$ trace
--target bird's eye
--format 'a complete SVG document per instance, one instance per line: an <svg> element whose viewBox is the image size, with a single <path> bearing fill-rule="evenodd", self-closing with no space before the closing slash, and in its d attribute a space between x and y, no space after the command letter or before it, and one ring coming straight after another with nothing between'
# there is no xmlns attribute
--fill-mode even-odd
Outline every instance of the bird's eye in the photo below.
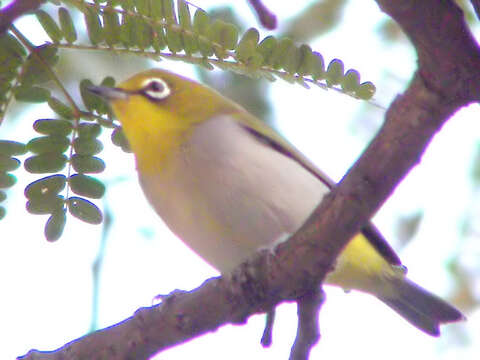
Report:
<svg viewBox="0 0 480 360"><path fill-rule="evenodd" d="M151 78L144 81L141 92L143 94L149 98L156 101L165 99L171 94L171 90L167 83L163 80L159 78Z"/></svg>

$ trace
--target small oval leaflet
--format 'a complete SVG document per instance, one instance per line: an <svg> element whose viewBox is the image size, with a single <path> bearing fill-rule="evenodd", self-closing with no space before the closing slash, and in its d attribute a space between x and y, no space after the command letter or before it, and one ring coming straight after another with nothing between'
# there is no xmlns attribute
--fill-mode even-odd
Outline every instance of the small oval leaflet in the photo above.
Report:
<svg viewBox="0 0 480 360"><path fill-rule="evenodd" d="M0 172L6 172L15 170L19 167L21 163L18 159L3 155L0 154Z"/></svg>
<svg viewBox="0 0 480 360"><path fill-rule="evenodd" d="M66 222L66 215L64 209L53 213L49 218L46 223L44 233L47 241L53 242L59 239L63 232Z"/></svg>
<svg viewBox="0 0 480 360"><path fill-rule="evenodd" d="M15 176L11 174L7 173L0 173L0 189L12 187L16 182L17 180Z"/></svg>
<svg viewBox="0 0 480 360"><path fill-rule="evenodd" d="M81 174L74 174L69 179L69 183L72 190L76 194L96 199L100 198L104 195L105 191L105 185L97 179L93 177Z"/></svg>
<svg viewBox="0 0 480 360"><path fill-rule="evenodd" d="M74 169L79 173L100 173L105 169L105 165L104 161L97 157L91 156L86 156L74 154L71 159L71 163Z"/></svg>
<svg viewBox="0 0 480 360"><path fill-rule="evenodd" d="M33 126L34 130L42 134L51 135L66 136L70 134L73 128L71 122L66 120L56 119L39 119L34 122Z"/></svg>
<svg viewBox="0 0 480 360"><path fill-rule="evenodd" d="M29 199L36 198L44 196L57 194L64 189L66 182L66 176L61 174L57 174L48 176L35 181L31 183L25 188L24 195Z"/></svg>
<svg viewBox="0 0 480 360"><path fill-rule="evenodd" d="M8 156L16 156L25 154L27 151L26 146L23 144L18 142L7 140L0 140L0 154Z"/></svg>
<svg viewBox="0 0 480 360"><path fill-rule="evenodd" d="M68 207L71 214L81 220L91 224L99 224L102 222L103 218L102 214L98 207L89 201L85 199L78 197L70 197L68 200Z"/></svg>
<svg viewBox="0 0 480 360"><path fill-rule="evenodd" d="M56 172L62 170L65 166L67 161L67 157L63 154L55 153L45 153L37 156L33 156L25 160L24 167L28 172L33 173L49 173Z"/></svg>
<svg viewBox="0 0 480 360"><path fill-rule="evenodd" d="M37 215L47 214L51 214L55 212L63 209L64 203L64 199L62 196L54 195L42 196L44 197L32 198L31 200L27 201L26 208L29 213Z"/></svg>

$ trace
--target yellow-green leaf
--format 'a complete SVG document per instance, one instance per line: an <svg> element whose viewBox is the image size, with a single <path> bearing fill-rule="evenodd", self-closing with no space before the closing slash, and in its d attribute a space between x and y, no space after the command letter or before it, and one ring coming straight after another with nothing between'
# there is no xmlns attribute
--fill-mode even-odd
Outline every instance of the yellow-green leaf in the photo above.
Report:
<svg viewBox="0 0 480 360"><path fill-rule="evenodd" d="M40 197L45 196L51 196L56 195L64 189L66 182L66 177L61 174L57 174L49 176L37 180L31 183L25 188L24 193L25 197L31 199Z"/></svg>
<svg viewBox="0 0 480 360"><path fill-rule="evenodd" d="M60 116L68 120L70 120L74 118L74 113L72 109L68 106L55 97L51 96L48 101L48 104L51 109Z"/></svg>
<svg viewBox="0 0 480 360"><path fill-rule="evenodd" d="M50 90L36 86L30 86L22 85L24 86L19 86L14 89L14 94L17 101L22 101L35 103L39 103L48 101L50 97Z"/></svg>
<svg viewBox="0 0 480 360"><path fill-rule="evenodd" d="M73 142L73 146L76 154L83 155L95 155L103 150L103 144L98 140L94 138L88 137L76 137Z"/></svg>
<svg viewBox="0 0 480 360"><path fill-rule="evenodd" d="M325 76L327 83L328 86L332 86L340 83L341 79L343 78L344 72L344 65L342 61L338 59L333 59L329 64L327 68L326 74Z"/></svg>
<svg viewBox="0 0 480 360"><path fill-rule="evenodd" d="M0 173L2 172L6 172L16 170L20 165L21 164L19 160L5 155L0 154Z"/></svg>
<svg viewBox="0 0 480 360"><path fill-rule="evenodd" d="M44 136L35 138L31 140L27 143L27 149L31 152L36 154L55 153L63 153L68 147L70 143L69 139L64 136L53 135Z"/></svg>
<svg viewBox="0 0 480 360"><path fill-rule="evenodd" d="M112 133L111 138L113 144L122 148L123 151L130 153L132 152L128 141L121 127L116 127Z"/></svg>
<svg viewBox="0 0 480 360"><path fill-rule="evenodd" d="M2 172L0 172L0 189L3 188L8 188L12 186L16 183L17 180L15 176L11 174Z"/></svg>
<svg viewBox="0 0 480 360"><path fill-rule="evenodd" d="M70 134L73 128L71 122L66 120L54 119L40 119L35 121L33 125L34 130L42 134L51 135L64 136L64 137Z"/></svg>
<svg viewBox="0 0 480 360"><path fill-rule="evenodd" d="M26 204L26 208L29 213L37 215L47 214L51 214L55 212L62 211L64 204L64 199L62 196L54 195L47 195L49 196L44 196L30 199Z"/></svg>
<svg viewBox="0 0 480 360"><path fill-rule="evenodd" d="M102 182L97 179L93 177L82 174L74 174L69 179L69 183L72 190L75 194L92 198L96 199L100 198L104 195L105 191L105 186Z"/></svg>
<svg viewBox="0 0 480 360"><path fill-rule="evenodd" d="M364 82L356 89L355 94L358 98L365 100L368 100L372 98L375 93L376 89L375 85L373 83L369 82Z"/></svg>
<svg viewBox="0 0 480 360"><path fill-rule="evenodd" d="M360 77L359 72L353 69L349 69L345 74L341 81L341 86L344 91L347 92L351 93L357 90L360 84Z"/></svg>
<svg viewBox="0 0 480 360"><path fill-rule="evenodd" d="M94 138L98 137L100 135L102 127L98 124L82 123L78 126L77 132L79 137Z"/></svg>
<svg viewBox="0 0 480 360"><path fill-rule="evenodd" d="M48 13L43 10L37 10L35 13L37 18L39 22L46 32L48 36L52 39L54 43L57 43L61 41L63 37L63 33L62 32L56 23L53 19Z"/></svg>
<svg viewBox="0 0 480 360"><path fill-rule="evenodd" d="M71 159L71 163L75 171L79 173L98 173L102 172L105 168L105 163L101 159L97 157L80 155L74 154Z"/></svg>
<svg viewBox="0 0 480 360"><path fill-rule="evenodd" d="M63 233L66 222L66 217L65 210L61 209L63 210L53 212L53 213L49 218L46 223L44 231L45 236L48 242L52 242L56 241L60 238Z"/></svg>
<svg viewBox="0 0 480 360"><path fill-rule="evenodd" d="M60 24L61 29L65 38L68 43L74 43L77 39L77 34L74 26L73 21L68 10L64 7L60 7L58 11L58 13Z"/></svg>
<svg viewBox="0 0 480 360"><path fill-rule="evenodd" d="M67 157L63 154L55 152L56 153L47 153L31 157L25 160L24 167L28 172L33 173L50 173L57 172L63 169L67 161Z"/></svg>
<svg viewBox="0 0 480 360"><path fill-rule="evenodd" d="M94 9L87 7L85 13L84 12L87 29L87 32L90 40L93 45L97 45L102 42L103 38L103 31L100 19L98 13Z"/></svg>
<svg viewBox="0 0 480 360"><path fill-rule="evenodd" d="M23 144L18 142L7 140L0 140L0 154L8 156L16 156L25 154L27 151L26 146Z"/></svg>
<svg viewBox="0 0 480 360"><path fill-rule="evenodd" d="M68 208L71 214L81 220L91 224L99 224L102 222L103 218L102 214L98 207L89 201L85 199L78 197L70 197L68 200Z"/></svg>
<svg viewBox="0 0 480 360"><path fill-rule="evenodd" d="M326 75L325 72L325 67L323 57L320 53L316 52L313 52L313 56L314 56L313 60L313 64L312 77L315 81L324 79Z"/></svg>

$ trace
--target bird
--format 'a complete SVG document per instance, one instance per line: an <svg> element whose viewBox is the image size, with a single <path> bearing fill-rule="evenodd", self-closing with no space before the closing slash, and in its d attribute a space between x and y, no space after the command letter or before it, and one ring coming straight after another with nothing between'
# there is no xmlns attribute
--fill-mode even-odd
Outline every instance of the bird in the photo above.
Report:
<svg viewBox="0 0 480 360"><path fill-rule="evenodd" d="M161 69L151 69L134 75L115 87L91 86L87 89L107 101L121 125L135 158L139 181L148 201L167 226L190 248L223 275L228 275L240 264L251 258L261 248L271 248L297 230L336 183L277 132L238 104L206 86L180 75ZM406 269L393 249L374 225L370 223L351 239L336 260L334 268L327 276L324 283L338 286L346 290L357 290L374 295L414 326L432 336L440 336L440 325L465 319L463 314L453 306L407 278Z"/></svg>

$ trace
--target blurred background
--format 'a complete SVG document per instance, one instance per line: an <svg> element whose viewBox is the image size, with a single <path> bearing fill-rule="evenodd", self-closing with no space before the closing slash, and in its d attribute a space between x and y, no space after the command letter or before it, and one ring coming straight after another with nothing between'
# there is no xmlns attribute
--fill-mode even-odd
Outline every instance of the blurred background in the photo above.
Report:
<svg viewBox="0 0 480 360"><path fill-rule="evenodd" d="M133 156L110 144L108 132L103 133L105 147L101 155L108 167L99 177L107 184L106 196L96 204L104 211L105 223L92 227L69 216L63 237L55 243L46 242L43 233L46 217L29 215L25 210L24 187L38 177L21 170L15 172L18 182L8 193L6 217L0 222L0 305L1 359L12 359L32 349L52 350L93 330L111 325L128 317L139 307L151 305L158 294L166 294L175 289L190 290L217 273L172 235L147 203L137 182ZM414 168L373 219L399 254L408 269L410 278L453 303L466 314L468 321L443 327L440 339L432 338L418 331L373 297L353 292L345 294L341 289L326 287L327 300L320 314L321 340L312 352L311 359L339 358L402 359L414 356L421 359L473 359L480 353L480 139L479 105L472 105L459 111L433 140L419 165ZM373 100L366 102L316 87L308 89L279 80L272 83L216 70L211 72L178 62L166 61L158 63L132 56L70 50L62 50L58 72L72 94L79 98L78 83L83 77L99 83L108 74L119 81L143 69L158 67L169 69L213 86L271 124L334 179L339 180L360 155L381 125L387 106L407 85L415 69L415 53L404 34L378 7L374 1L333 0L296 2L265 0L265 5L278 17L279 27L273 34L291 36L297 43L306 43L323 55L327 63L334 58L341 58L346 67L358 69L363 80L375 82L377 92ZM272 348L264 349L259 344L265 316L252 316L245 326L224 326L217 331L159 354L156 359L187 359L207 356L212 359L287 358L296 332L296 308L294 304L284 304L278 308ZM0 138L26 142L34 136L32 121L53 116L46 104L27 107L19 103L11 106L0 128ZM197 0L195 4L212 14L237 22L243 29L260 26L246 1ZM33 16L24 16L15 25L37 45L46 42L48 38ZM480 36L478 24L467 1L459 1L475 35ZM262 37L271 33L263 29Z"/></svg>

